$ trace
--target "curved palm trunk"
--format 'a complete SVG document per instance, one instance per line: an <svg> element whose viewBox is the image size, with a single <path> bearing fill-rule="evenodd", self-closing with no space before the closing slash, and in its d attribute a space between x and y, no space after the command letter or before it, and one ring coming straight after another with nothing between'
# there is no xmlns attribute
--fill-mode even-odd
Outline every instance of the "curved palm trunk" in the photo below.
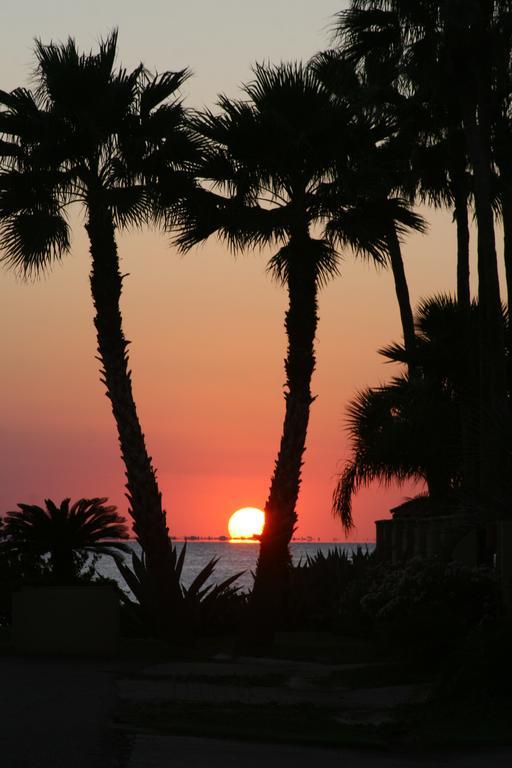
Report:
<svg viewBox="0 0 512 768"><path fill-rule="evenodd" d="M502 212L504 243L504 257L507 291L507 306L512 309L512 186L505 181L504 188L502 192ZM499 171L504 180L510 178L510 174L505 171ZM509 327L512 332L512 321L509 316Z"/></svg>
<svg viewBox="0 0 512 768"><path fill-rule="evenodd" d="M508 315L506 344L509 355L508 359L507 380L508 391L512 394L512 361L509 359L512 354L512 186L505 181L505 185L502 194L502 214L504 241L504 257L507 293L507 301ZM506 171L500 169L500 174L504 180L511 177Z"/></svg>
<svg viewBox="0 0 512 768"><path fill-rule="evenodd" d="M96 313L94 321L97 332L98 352L103 366L102 375L116 424L121 452L126 470L126 485L134 531L145 554L148 571L154 587L154 620L158 632L168 638L186 628L179 626L176 612L180 610L180 588L171 565L171 544L156 475L145 442L132 392L131 374L128 367L127 342L123 334L120 304L122 286L113 221L109 209L97 201L91 198L88 202L88 219L86 227L89 236L92 265L90 280L92 295Z"/></svg>
<svg viewBox="0 0 512 768"><path fill-rule="evenodd" d="M410 375L414 372L415 364L415 332L413 315L411 306L408 286L402 256L400 242L394 226L393 226L388 236L388 248L391 266L394 279L395 289L398 302L405 346L409 361L408 367Z"/></svg>
<svg viewBox="0 0 512 768"><path fill-rule="evenodd" d="M288 579L291 562L289 546L297 521L296 506L301 480L301 470L312 397L310 385L315 365L314 344L318 320L317 309L317 277L314 256L307 253L311 239L291 240L292 254L290 260L288 280L289 307L286 315L285 324L288 340L287 357L285 363L287 391L285 395L286 405L282 436L265 510L265 525L262 535L255 579L253 598L259 633L267 632L267 639L271 636L279 608L283 599Z"/></svg>

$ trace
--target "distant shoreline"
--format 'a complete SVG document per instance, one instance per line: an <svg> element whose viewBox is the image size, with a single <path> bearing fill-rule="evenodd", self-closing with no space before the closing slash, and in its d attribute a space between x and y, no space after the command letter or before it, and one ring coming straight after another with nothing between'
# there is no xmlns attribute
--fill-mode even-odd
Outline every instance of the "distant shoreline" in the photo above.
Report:
<svg viewBox="0 0 512 768"><path fill-rule="evenodd" d="M170 536L172 541L189 543L204 542L250 543L259 544L258 539L231 539L227 536ZM324 544L362 546L370 545L374 546L377 542L373 541L369 541L350 542L337 539L325 539L310 537L292 538L291 543L304 544ZM128 541L136 541L136 537L130 537Z"/></svg>

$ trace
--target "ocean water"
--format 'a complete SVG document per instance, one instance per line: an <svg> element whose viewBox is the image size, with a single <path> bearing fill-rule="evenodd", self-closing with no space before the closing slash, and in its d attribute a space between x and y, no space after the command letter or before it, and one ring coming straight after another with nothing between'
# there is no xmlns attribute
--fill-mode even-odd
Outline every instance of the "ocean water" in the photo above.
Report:
<svg viewBox="0 0 512 768"><path fill-rule="evenodd" d="M218 560L212 579L212 583L218 583L237 573L241 574L235 583L244 591L251 589L258 554L259 546L257 542L205 541L188 541L187 546L182 580L187 587L207 563L214 557ZM293 542L290 546L293 562L297 563L302 559L319 551L326 553L336 548L345 551L350 555L359 548L370 551L376 546L372 543L365 544L330 542ZM100 575L114 579L126 590L126 586L112 557L102 556L97 562L97 570ZM129 542L129 547L139 554L140 548L136 542ZM184 542L175 542L179 552ZM128 552L124 558L130 559Z"/></svg>

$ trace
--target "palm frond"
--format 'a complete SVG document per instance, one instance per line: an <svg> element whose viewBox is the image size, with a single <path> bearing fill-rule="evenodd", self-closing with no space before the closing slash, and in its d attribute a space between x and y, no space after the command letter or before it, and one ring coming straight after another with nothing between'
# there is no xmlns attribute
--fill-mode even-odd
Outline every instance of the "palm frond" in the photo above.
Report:
<svg viewBox="0 0 512 768"><path fill-rule="evenodd" d="M153 111L163 102L174 96L178 90L191 75L191 71L186 68L182 70L174 72L165 72L159 75L153 77L141 88L140 99L140 112L142 119L147 119Z"/></svg>
<svg viewBox="0 0 512 768"><path fill-rule="evenodd" d="M289 243L284 246L275 254L271 258L267 265L267 271L280 283L284 285L288 283L291 261L300 260L311 263L317 284L322 287L331 279L339 274L339 268L340 258L337 252L327 240L315 240L311 239L302 247L294 243Z"/></svg>
<svg viewBox="0 0 512 768"><path fill-rule="evenodd" d="M36 274L47 269L54 261L59 259L70 249L69 228L68 223L61 214L35 210L27 212L22 212L0 220L0 247L3 253L0 259L10 267L26 275Z"/></svg>
<svg viewBox="0 0 512 768"><path fill-rule="evenodd" d="M143 185L132 184L124 187L111 187L107 192L106 197L106 201L112 213L115 223L122 228L133 227L137 227L148 221L152 212L151 202L147 192L147 188Z"/></svg>
<svg viewBox="0 0 512 768"><path fill-rule="evenodd" d="M0 91L0 159L0 193L1 243L5 252L4 261L29 273L45 267L69 249L69 235L63 209L72 201L88 201L90 188L102 188L102 196L117 226L139 226L151 217L160 222L164 205L172 210L193 186L193 165L199 160L201 143L191 128L177 91L190 74L188 69L152 75L141 65L130 71L115 67L118 34L115 30L100 42L98 51L81 53L74 39L46 44L36 39L35 91L18 88L9 93Z"/></svg>
<svg viewBox="0 0 512 768"><path fill-rule="evenodd" d="M108 499L99 497L90 499L80 499L71 506L69 497L58 504L50 499L45 499L44 507L36 505L18 504L18 510L9 511L5 518L3 531L4 545L9 552L42 555L49 553L54 557L56 553L64 553L73 563L73 556L79 553L107 554L112 555L121 551L127 551L127 547L122 540L128 538L128 531L125 521L117 512L114 506L104 504Z"/></svg>
<svg viewBox="0 0 512 768"><path fill-rule="evenodd" d="M393 228L400 238L410 231L425 232L427 226L425 220L411 209L406 202L399 198L388 197L384 199L361 198L354 205L341 210L338 215L328 222L326 228L327 235L330 240L352 248L356 254L372 258L377 264L386 265L388 256L388 239Z"/></svg>
<svg viewBox="0 0 512 768"><path fill-rule="evenodd" d="M287 234L289 215L286 207L264 208L257 206L249 206L235 198L228 198L205 189L197 188L181 200L178 215L177 235L175 241L180 248L185 251L205 240L215 232L234 250L261 247L284 240Z"/></svg>

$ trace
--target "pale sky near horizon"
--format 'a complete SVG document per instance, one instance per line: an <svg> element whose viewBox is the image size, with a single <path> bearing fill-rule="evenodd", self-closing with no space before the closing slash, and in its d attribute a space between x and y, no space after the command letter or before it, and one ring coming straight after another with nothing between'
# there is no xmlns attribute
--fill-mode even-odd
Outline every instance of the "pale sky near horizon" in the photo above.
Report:
<svg viewBox="0 0 512 768"><path fill-rule="evenodd" d="M264 506L282 424L285 292L265 275L265 254L242 254L235 259L215 240L181 258L170 247L164 234L145 231L125 233L120 239L121 270L126 274L123 309L133 371L135 398L162 488L172 534L225 534L228 516L240 506ZM98 374L88 279L89 263L86 238L77 218L71 255L41 280L26 285L11 273L0 273L0 346L3 365L1 422L3 454L0 464L0 514L20 502L38 503L45 497L109 496L124 512L123 477L113 420ZM60 1L8 3L3 15L4 38L0 56L0 89L30 84L33 38L61 40L71 35L88 51L116 25L119 29L119 62L130 68L142 61L152 70L191 68L195 73L184 89L190 106L213 105L219 91L234 95L255 61L305 58L328 46L332 16L344 3L327 0L261 0L257 3L229 0L181 2ZM330 515L331 494L346 451L344 408L357 389L383 382L394 372L375 351L401 334L391 273L378 271L346 254L341 276L322 291L313 406L300 503L298 536L343 537L341 527ZM439 291L455 290L455 234L448 214L426 214L432 224L430 235L407 241L405 259L413 301ZM360 494L354 506L357 527L353 540L373 540L373 522L402 497L404 492L375 488Z"/></svg>

